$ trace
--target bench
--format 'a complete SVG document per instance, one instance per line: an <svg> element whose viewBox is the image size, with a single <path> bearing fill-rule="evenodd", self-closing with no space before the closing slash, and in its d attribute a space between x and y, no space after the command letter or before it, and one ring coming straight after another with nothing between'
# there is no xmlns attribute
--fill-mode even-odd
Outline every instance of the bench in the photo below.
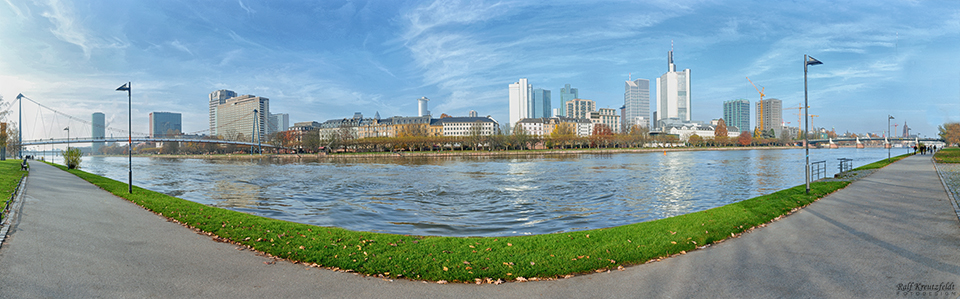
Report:
<svg viewBox="0 0 960 299"><path fill-rule="evenodd" d="M28 170L29 167L28 166L26 159L23 159L21 165L21 170L24 171Z"/></svg>

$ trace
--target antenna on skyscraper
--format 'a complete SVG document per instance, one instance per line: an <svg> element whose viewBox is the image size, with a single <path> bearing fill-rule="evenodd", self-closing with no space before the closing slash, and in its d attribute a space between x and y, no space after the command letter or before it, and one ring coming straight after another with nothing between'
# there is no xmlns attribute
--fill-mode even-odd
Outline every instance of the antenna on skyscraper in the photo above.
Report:
<svg viewBox="0 0 960 299"><path fill-rule="evenodd" d="M628 73L628 81L632 81L632 73Z"/></svg>

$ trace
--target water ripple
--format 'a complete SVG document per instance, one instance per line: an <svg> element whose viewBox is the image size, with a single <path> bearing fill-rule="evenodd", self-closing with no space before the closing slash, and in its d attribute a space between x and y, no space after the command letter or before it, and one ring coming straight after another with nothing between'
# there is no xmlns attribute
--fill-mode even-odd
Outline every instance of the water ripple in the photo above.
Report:
<svg viewBox="0 0 960 299"><path fill-rule="evenodd" d="M152 158L134 157L134 181L139 186L201 203L272 218L324 226L335 226L355 230L406 234L460 236L499 236L553 233L607 227L652 220L708 209L803 184L803 150L746 150L742 151L704 151L565 156L535 156L520 158L462 157L360 159L331 162L316 159L286 160L267 158L256 160ZM856 167L887 157L883 149L811 150L811 161L827 160L830 167L840 157L853 158ZM126 157L85 157L82 165L87 171L122 181L126 181L127 169Z"/></svg>

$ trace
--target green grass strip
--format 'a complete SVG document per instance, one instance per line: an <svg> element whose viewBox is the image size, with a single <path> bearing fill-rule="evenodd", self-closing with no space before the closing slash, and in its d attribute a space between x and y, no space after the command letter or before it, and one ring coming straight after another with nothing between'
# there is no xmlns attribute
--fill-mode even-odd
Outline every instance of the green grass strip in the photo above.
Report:
<svg viewBox="0 0 960 299"><path fill-rule="evenodd" d="M0 211L4 210L9 201L12 197L13 193L16 189L22 177L27 175L28 171L21 171L20 166L21 160L5 160L0 162L0 193L3 197L0 200Z"/></svg>
<svg viewBox="0 0 960 299"><path fill-rule="evenodd" d="M375 275L437 281L468 282L484 278L512 280L522 277L550 278L616 268L620 265L633 265L695 249L701 246L718 242L779 217L846 186L849 182L813 182L808 196L803 185L712 209L658 220L602 229L527 236L497 237L448 237L401 235L353 231L332 227L322 227L267 218L205 205L136 187L133 194L128 194L125 183L77 170L66 170L116 195L129 200L154 212L187 225L274 256L308 264Z"/></svg>
<svg viewBox="0 0 960 299"><path fill-rule="evenodd" d="M960 163L960 148L945 148L936 152L934 156L935 162L940 163Z"/></svg>

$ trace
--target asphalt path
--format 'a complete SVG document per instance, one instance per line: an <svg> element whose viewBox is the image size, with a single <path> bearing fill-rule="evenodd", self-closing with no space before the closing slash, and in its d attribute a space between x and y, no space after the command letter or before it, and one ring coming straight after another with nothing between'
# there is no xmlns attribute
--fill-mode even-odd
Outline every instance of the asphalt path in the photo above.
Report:
<svg viewBox="0 0 960 299"><path fill-rule="evenodd" d="M960 224L929 156L914 156L893 164L789 216L736 238L684 255L617 271L577 276L567 279L495 285L442 284L403 280L388 280L308 267L267 258L226 243L220 243L122 200L68 173L42 163L33 163L18 220L0 250L0 298L142 298L153 297L176 298L303 298L420 298L425 297L452 298L679 298L702 297L739 298L781 298L786 297L843 298L934 297L958 298L960 289ZM929 295L921 296L916 285L927 286ZM942 284L944 291L935 294L928 288Z"/></svg>

